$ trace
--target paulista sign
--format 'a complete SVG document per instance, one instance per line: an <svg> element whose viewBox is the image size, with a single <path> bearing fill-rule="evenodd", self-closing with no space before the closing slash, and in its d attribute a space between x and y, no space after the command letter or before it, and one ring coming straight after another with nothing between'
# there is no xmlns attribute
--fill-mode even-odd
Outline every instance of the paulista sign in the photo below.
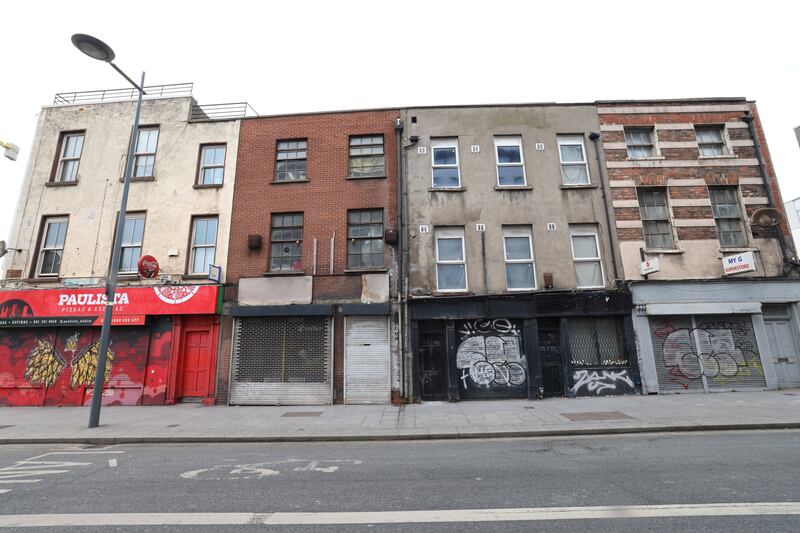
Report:
<svg viewBox="0 0 800 533"><path fill-rule="evenodd" d="M21 290L0 291L0 327L95 326L101 325L106 301L103 287L76 289ZM144 324L147 315L215 314L217 310L218 287L213 285L161 285L157 286L117 288L115 293L112 326L132 326Z"/></svg>
<svg viewBox="0 0 800 533"><path fill-rule="evenodd" d="M754 271L756 270L756 266L753 252L751 251L746 252L735 255L725 256L722 258L724 274L728 275Z"/></svg>

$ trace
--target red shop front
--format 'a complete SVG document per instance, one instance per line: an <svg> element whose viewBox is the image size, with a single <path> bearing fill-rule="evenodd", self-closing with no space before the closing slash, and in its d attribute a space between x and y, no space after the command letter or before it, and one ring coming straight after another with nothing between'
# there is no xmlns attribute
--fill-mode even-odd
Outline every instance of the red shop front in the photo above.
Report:
<svg viewBox="0 0 800 533"><path fill-rule="evenodd" d="M192 399L213 402L219 322L218 285L164 285L145 287L121 287L116 290L103 405L161 405ZM76 406L90 403L95 379L100 333L105 299L103 288L0 291L0 406Z"/></svg>

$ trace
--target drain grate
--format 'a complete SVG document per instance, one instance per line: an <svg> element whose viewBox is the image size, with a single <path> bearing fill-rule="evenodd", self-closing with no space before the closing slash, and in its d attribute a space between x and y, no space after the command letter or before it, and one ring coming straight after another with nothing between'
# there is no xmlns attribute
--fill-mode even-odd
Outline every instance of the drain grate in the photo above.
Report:
<svg viewBox="0 0 800 533"><path fill-rule="evenodd" d="M281 417L318 417L323 413L320 411L315 411L313 412L287 412L281 415Z"/></svg>
<svg viewBox="0 0 800 533"><path fill-rule="evenodd" d="M588 412L566 413L559 413L563 416L571 421L596 421L617 420L632 419L634 418L618 411L606 411L604 412Z"/></svg>

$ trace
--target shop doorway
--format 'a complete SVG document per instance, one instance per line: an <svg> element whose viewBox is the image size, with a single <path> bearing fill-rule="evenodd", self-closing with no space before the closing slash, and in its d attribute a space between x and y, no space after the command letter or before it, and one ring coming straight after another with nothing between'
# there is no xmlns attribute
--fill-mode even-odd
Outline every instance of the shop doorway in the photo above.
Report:
<svg viewBox="0 0 800 533"><path fill-rule="evenodd" d="M559 319L538 319L539 350L542 366L542 373L544 393L544 397L565 397L565 385L562 350L560 336Z"/></svg>
<svg viewBox="0 0 800 533"><path fill-rule="evenodd" d="M178 383L177 397L182 400L203 398L211 396L211 371L213 363L213 342L210 328L195 328L187 327L183 332L181 342L181 354L180 358L181 364Z"/></svg>
<svg viewBox="0 0 800 533"><path fill-rule="evenodd" d="M419 353L421 380L421 400L426 401L443 401L446 397L447 380L446 363L446 344L444 326L443 322L420 322L420 340Z"/></svg>

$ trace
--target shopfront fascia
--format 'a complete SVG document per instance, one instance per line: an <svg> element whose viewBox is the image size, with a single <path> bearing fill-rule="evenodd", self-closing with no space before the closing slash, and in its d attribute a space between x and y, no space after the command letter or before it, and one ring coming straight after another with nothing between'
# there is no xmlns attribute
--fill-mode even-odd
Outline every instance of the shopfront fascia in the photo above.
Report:
<svg viewBox="0 0 800 533"><path fill-rule="evenodd" d="M165 285L145 287L121 287L116 290L106 382L103 403L107 405L164 405L191 398L201 401L213 395L218 337L218 287L214 285ZM100 328L105 302L104 289L95 287L76 289L0 290L0 404L12 406L27 405L87 405L91 399L99 347Z"/></svg>
<svg viewBox="0 0 800 533"><path fill-rule="evenodd" d="M590 396L635 393L640 387L631 316L631 295L624 291L587 291L574 293L563 292L507 296L442 297L413 300L409 302L415 400L432 401L441 400L456 401L469 399L536 398L555 396Z"/></svg>

